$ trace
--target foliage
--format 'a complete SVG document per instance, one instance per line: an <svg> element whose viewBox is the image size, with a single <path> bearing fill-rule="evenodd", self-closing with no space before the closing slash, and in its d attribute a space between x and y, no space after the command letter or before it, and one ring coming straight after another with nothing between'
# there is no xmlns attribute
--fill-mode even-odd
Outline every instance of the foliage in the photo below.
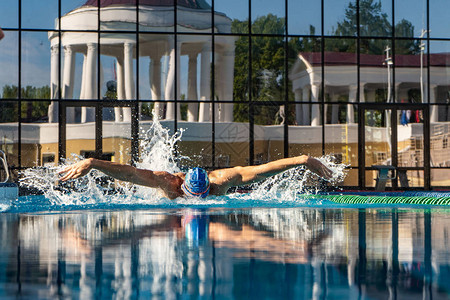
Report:
<svg viewBox="0 0 450 300"><path fill-rule="evenodd" d="M106 83L107 89L103 98L104 99L116 100L117 98L117 82L113 80L111 80Z"/></svg>
<svg viewBox="0 0 450 300"><path fill-rule="evenodd" d="M28 99L31 101L21 101L20 114L20 118L25 122L33 122L46 121L48 114L48 106L50 105L50 101L35 101L33 100L50 99L50 86L37 87L27 86L21 88L21 98L25 100ZM14 100L9 101L3 100L1 105L0 122L18 122L18 103ZM2 99L19 99L18 91L18 87L13 85L5 85L3 88L3 92Z"/></svg>
<svg viewBox="0 0 450 300"><path fill-rule="evenodd" d="M110 99L117 100L117 93L116 91L108 90L105 93L103 100L104 99Z"/></svg>
<svg viewBox="0 0 450 300"><path fill-rule="evenodd" d="M141 117L141 118L147 120L147 119L150 120L152 119L152 111L154 107L154 103L143 103L141 107L141 113L140 111Z"/></svg>
<svg viewBox="0 0 450 300"><path fill-rule="evenodd" d="M280 105L273 102L278 101L284 102L286 94L288 101L293 101L294 97L287 74L297 59L300 52L321 52L321 38L315 37L316 29L311 25L309 38L292 37L286 41L285 32L285 19L272 14L257 17L254 21L242 20L232 20L232 33L240 35L235 44L235 62L233 100L248 103L235 103L234 108L234 120L240 122L249 122L249 100L256 102L263 102L264 105L252 105L255 124L263 124L267 125L280 123L282 119L280 115ZM343 20L337 23L330 34L338 38L327 38L324 51L346 52L357 53L356 36L368 38L360 38L360 52L367 54L383 54L387 44L391 47L389 38L394 32L396 36L412 39L399 39L395 41L395 54L415 54L420 53L419 41L413 39L414 33L414 27L411 22L402 19L393 27L387 14L383 11L381 2L376 0L359 0L359 23L356 2L351 1L345 11L345 16ZM20 118L26 121L42 121L46 119L50 101L21 101ZM19 115L17 101L1 101L0 122L17 122ZM50 86L38 87L27 86L21 88L21 99L50 99ZM18 99L18 87L13 85L4 85L2 99ZM109 81L108 89L104 95L104 99L117 99L116 85ZM294 106L289 106L287 120L291 125L294 121ZM142 114L150 116L153 105L142 105ZM187 116L187 104L180 107L183 118ZM250 39L246 35L250 30L254 34ZM386 37L386 39L374 38L372 37ZM377 101L383 101L378 95Z"/></svg>
<svg viewBox="0 0 450 300"><path fill-rule="evenodd" d="M395 42L396 48L396 54L420 54L420 40L405 40L401 39L401 40L397 39ZM404 19L402 19L395 27L396 36L405 37L414 37L414 27L411 22Z"/></svg>
<svg viewBox="0 0 450 300"><path fill-rule="evenodd" d="M250 101L267 102L267 105L253 105L254 124L275 124L279 107L278 105L273 105L273 101L284 101L286 89L285 84L291 84L287 81L284 60L288 59L288 71L295 62L299 52L321 52L321 40L315 36L315 27L310 27L310 38L289 38L287 45L287 53L285 53L285 40L283 35L285 28L285 19L269 14L259 17L250 24L253 35L251 42L248 36L240 36L236 43L235 54L234 93L234 101ZM381 2L373 0L359 0L360 14L360 24L359 33L361 37L367 36L367 39L360 39L360 52L367 54L383 54L387 44L386 40L369 37L390 37L393 29L387 14L383 12ZM338 23L332 34L341 38L327 39L325 46L325 51L345 52L357 53L357 44L355 39L350 37L357 37L357 7L355 3L349 3L344 20ZM419 52L419 45L417 40L409 39L396 40L396 54L415 54ZM234 120L240 122L249 122L249 105L245 103L236 103L234 107ZM402 19L394 28L396 35L403 37L413 37L414 27L409 21ZM232 25L232 33L248 33L249 27L249 21L233 20ZM293 105L288 111L288 122L293 123ZM294 99L290 85L287 89L289 102Z"/></svg>
<svg viewBox="0 0 450 300"><path fill-rule="evenodd" d="M360 21L359 32L360 37L387 37L392 36L392 27L387 14L383 12L381 3L374 0L359 0L360 13L359 18ZM345 11L345 19L338 23L331 35L343 37L356 37L358 33L357 12L357 7L355 3L350 2L348 7ZM360 39L360 52L366 54L383 54L384 49L391 44L385 40L381 39L368 38L366 39ZM334 39L329 43L327 43L325 51L351 52L356 53L356 42L352 39ZM412 40L396 40L396 54L415 54L419 52L419 41ZM403 37L413 37L414 33L414 27L410 21L403 19L395 25L395 35Z"/></svg>
<svg viewBox="0 0 450 300"><path fill-rule="evenodd" d="M285 62L285 40L283 36L261 36L257 34L271 34L282 35L285 30L285 20L269 13L268 15L259 17L251 24L251 30L255 35L250 42L248 37L244 36L239 37L235 45L234 97L234 101L250 101L248 100L267 102L267 105L254 105L254 120L255 124L261 124L270 125L275 123L277 113L279 110L279 106L273 105L272 101L284 101L286 79ZM249 122L249 108L248 104L240 104L238 103L234 105L234 120L240 122ZM296 39L288 42L288 63L292 64L297 56L301 48L301 43ZM234 20L232 24L232 32L248 33L248 20L242 21ZM293 99L292 91L288 87L289 99ZM251 53L249 53L249 44L251 44ZM250 58L251 54L251 65L249 64Z"/></svg>
<svg viewBox="0 0 450 300"><path fill-rule="evenodd" d="M359 30L360 36L389 36L391 29L387 14L382 12L381 6L381 2L376 2L373 0L360 0L359 3L360 12L359 21L360 19ZM356 38L358 32L357 7L356 3L350 2L347 9L345 11L345 18L342 22L338 22L336 29L333 34L340 36L355 36Z"/></svg>

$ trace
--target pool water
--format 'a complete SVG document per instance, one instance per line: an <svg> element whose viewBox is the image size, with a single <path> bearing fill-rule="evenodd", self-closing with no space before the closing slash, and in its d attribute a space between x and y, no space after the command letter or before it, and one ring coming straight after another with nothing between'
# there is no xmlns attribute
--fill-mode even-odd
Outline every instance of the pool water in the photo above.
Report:
<svg viewBox="0 0 450 300"><path fill-rule="evenodd" d="M416 205L414 201L404 201L400 204L387 204L374 197L367 201L358 197L350 205L339 195L315 196L325 186L337 186L345 176L345 165L333 163L331 156L319 158L333 173L333 177L325 184L309 171L301 167L288 170L252 187L252 193L209 197L205 200L180 198L173 201L160 197L157 190L117 182L94 170L82 178L64 183L59 182L59 172L69 160L57 166L28 169L21 172L21 187L40 190L45 195L21 197L12 203L0 200L0 299L149 299L444 299L448 299L450 291L449 245L450 213L444 206ZM155 120L140 144L140 160L136 166L146 169L179 172L185 163L174 155L176 142L181 139L182 133L172 135Z"/></svg>
<svg viewBox="0 0 450 300"><path fill-rule="evenodd" d="M0 215L0 299L47 299L62 298L85 299L149 299L321 299L448 299L450 292L450 213L448 209L432 206L403 206L345 205L328 202L242 201L217 198L205 203L146 204L142 202L133 205L114 203L75 205L49 205L44 197L22 197L11 207Z"/></svg>

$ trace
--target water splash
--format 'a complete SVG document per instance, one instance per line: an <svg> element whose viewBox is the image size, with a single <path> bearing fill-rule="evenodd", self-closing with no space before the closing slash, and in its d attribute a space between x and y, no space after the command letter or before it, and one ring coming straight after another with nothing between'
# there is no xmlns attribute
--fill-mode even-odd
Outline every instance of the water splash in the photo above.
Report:
<svg viewBox="0 0 450 300"><path fill-rule="evenodd" d="M175 155L176 144L181 140L184 129L179 129L175 134L171 135L169 129L163 127L156 117L155 112L153 112L153 120L151 127L146 131L142 130L143 138L140 143L140 154L141 158L140 162L136 163L136 167L156 171L166 171L172 173L182 172L181 171L177 163L182 159L188 159L187 157ZM135 195L144 199L152 199L152 201L162 201L167 202L168 200L161 197L162 195L159 190L136 185L134 188L135 190Z"/></svg>
<svg viewBox="0 0 450 300"><path fill-rule="evenodd" d="M113 201L115 197L108 197L113 188L114 182L106 177L103 173L97 170L92 170L87 176L68 182L60 182L58 172L64 169L67 166L84 158L73 154L70 158L64 160L62 164L56 167L41 167L26 169L21 174L20 185L33 190L37 190L44 195L51 205L82 205L99 203L107 203Z"/></svg>
<svg viewBox="0 0 450 300"><path fill-rule="evenodd" d="M115 181L96 170L92 170L87 176L68 182L59 182L58 172L67 166L84 158L80 156L73 155L59 166L55 167L41 167L28 169L22 172L21 186L38 190L45 195L51 205L76 205L113 204L145 204L169 206L210 205L214 206L237 202L242 203L248 202L250 206L255 200L274 204L300 202L305 200L299 197L299 193L314 194L323 189L326 184L323 180L318 180L318 176L304 167L293 168L259 183L251 185L253 192L244 194L233 193L225 197L209 197L205 200L203 199L181 198L171 201L163 196L159 190L141 186ZM180 171L179 161L189 161L190 158L175 154L176 144L181 140L183 133L183 128L172 135L168 128L164 128L157 120L155 114L149 130L142 130L140 144L140 161L135 164L138 168L175 173ZM344 179L346 165L333 163L333 156L322 156L319 160L333 171L333 177L327 184L335 185Z"/></svg>
<svg viewBox="0 0 450 300"><path fill-rule="evenodd" d="M287 170L277 175L271 177L262 182L256 183L252 185L252 193L244 196L234 195L240 198L242 197L251 198L275 202L303 202L308 201L301 197L302 194L316 194L329 186L336 186L343 181L346 175L346 164L338 164L334 162L335 157L328 155L317 158L321 162L333 172L332 178L328 180L321 179L318 175L312 172L304 166L301 166Z"/></svg>
<svg viewBox="0 0 450 300"><path fill-rule="evenodd" d="M88 175L78 179L67 182L59 182L59 177L58 172L62 170L67 166L83 159L83 157L73 154L70 158L63 161L63 163L56 167L40 167L27 169L21 172L20 186L37 190L46 197L51 205L77 205L100 204L118 204L131 203L136 204L142 202L156 202L153 204L172 203L168 199L161 197L161 193L156 189L116 181L97 170L91 170ZM153 121L148 131L142 130L142 135L143 139L140 142L141 161L136 163L137 168L156 170L163 170L174 173L181 171L177 165L178 160L185 157L175 156L175 145L181 139L183 130L181 129L171 136L169 129L162 126L158 121Z"/></svg>

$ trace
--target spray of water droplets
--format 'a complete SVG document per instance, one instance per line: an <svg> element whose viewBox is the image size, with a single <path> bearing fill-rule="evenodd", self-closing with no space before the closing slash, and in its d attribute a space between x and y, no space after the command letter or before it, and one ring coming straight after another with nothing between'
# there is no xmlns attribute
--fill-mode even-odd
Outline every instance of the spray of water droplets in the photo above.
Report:
<svg viewBox="0 0 450 300"><path fill-rule="evenodd" d="M68 165L83 158L74 154L58 167L41 167L28 169L22 172L21 186L41 191L52 205L77 205L118 203L123 204L150 203L156 205L162 204L167 205L219 205L239 202L243 203L254 200L276 203L302 201L300 193L314 194L324 188L324 180L318 180L317 175L302 167L293 168L252 186L252 192L244 194L233 193L225 197L209 197L205 199L178 199L171 201L163 197L159 190L125 183L120 183L96 170L92 170L87 176L67 182L60 182L58 173ZM189 161L189 157L181 157L175 154L176 143L182 139L183 129L173 134L157 121L153 121L149 129L141 131L140 152L140 161L135 164L139 168L175 173L180 171L178 164L179 160ZM319 160L333 171L333 178L328 181L328 185L335 185L344 179L346 165L333 163L333 158L329 156L322 156Z"/></svg>
<svg viewBox="0 0 450 300"><path fill-rule="evenodd" d="M114 182L108 178L102 173L96 170L92 170L87 176L68 182L60 182L58 172L64 169L66 166L82 159L82 157L73 154L71 158L65 160L60 166L54 167L42 167L26 169L21 173L20 186L33 190L37 190L44 195L47 200L53 205L81 205L101 203L107 203L114 201L115 197L110 197L111 191L113 190ZM119 196L126 199L126 193Z"/></svg>
<svg viewBox="0 0 450 300"><path fill-rule="evenodd" d="M321 179L314 173L303 166L293 168L271 177L262 182L256 183L252 185L252 193L243 195L235 194L231 195L240 199L244 198L245 200L256 199L262 201L277 202L282 203L303 202L307 201L301 196L304 194L315 194L330 186L335 186L343 181L346 175L346 164L338 164L334 163L334 157L328 155L317 158L319 160L333 172L333 176L328 180Z"/></svg>
<svg viewBox="0 0 450 300"><path fill-rule="evenodd" d="M90 171L89 174L81 178L67 182L59 182L59 172L67 166L84 158L73 153L71 158L67 159L60 165L56 167L40 167L27 169L22 172L20 183L22 187L37 190L45 196L52 205L76 205L118 203L122 204L127 203L153 202L155 204L166 203L172 203L167 199L163 198L158 190L141 186L116 181L97 170ZM154 121L148 130L143 130L140 145L141 160L135 164L139 168L155 170L164 170L170 172L180 172L177 162L180 158L174 155L176 143L181 139L183 130L180 130L171 136L169 129L162 126L158 121Z"/></svg>

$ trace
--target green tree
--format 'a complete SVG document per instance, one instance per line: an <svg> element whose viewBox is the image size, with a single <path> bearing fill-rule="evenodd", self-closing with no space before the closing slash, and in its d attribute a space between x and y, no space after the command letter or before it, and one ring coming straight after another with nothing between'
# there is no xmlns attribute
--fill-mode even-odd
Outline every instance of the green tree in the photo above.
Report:
<svg viewBox="0 0 450 300"><path fill-rule="evenodd" d="M267 102L267 106L254 106L255 124L274 124L279 107L270 104L273 101L283 101L285 98L285 87L286 75L284 61L285 63L285 40L283 35L285 28L285 19L268 13L268 15L259 17L251 24L252 32L257 35L252 37L250 50L252 59L251 65L249 65L250 58L249 47L250 42L247 36L242 36L236 41L235 50L234 90L233 95L235 101L248 101L250 97L254 101L260 101ZM302 48L302 44L298 38L288 41L288 65L292 64L297 57L299 52ZM234 107L234 120L240 122L248 122L248 104L236 104ZM232 23L232 32L237 33L244 33L248 32L248 21L242 21L234 20ZM290 88L288 88L288 95L289 99L293 99L293 95ZM264 36L259 34L275 34L281 36ZM251 78L249 78L249 68L251 68Z"/></svg>
<svg viewBox="0 0 450 300"><path fill-rule="evenodd" d="M17 99L18 97L18 87L13 85L12 86L8 85L5 85L3 88L3 93L2 98L7 99Z"/></svg>
<svg viewBox="0 0 450 300"><path fill-rule="evenodd" d="M21 101L20 116L24 122L33 122L46 120L48 115L48 106L50 105L50 101L33 101L36 100L50 99L50 86L37 87L27 86L21 88L21 99L30 101ZM17 122L18 106L15 101L3 102L6 100L2 100L5 110L0 115L0 122ZM2 99L18 99L18 87L13 85L5 85L3 88L3 92Z"/></svg>
<svg viewBox="0 0 450 300"><path fill-rule="evenodd" d="M359 3L360 12L359 25L359 32L360 36L382 36L386 37L390 35L391 29L387 14L382 11L381 2L376 2L373 0L361 0ZM357 10L356 3L350 2L345 11L345 17L343 21L337 23L336 28L332 34L336 36L349 37L354 36L356 37L358 33ZM351 39L335 39L326 45L326 51L349 52L356 53L356 43ZM385 47L385 41L374 39L360 39L361 53L379 54L382 53Z"/></svg>
<svg viewBox="0 0 450 300"><path fill-rule="evenodd" d="M388 37L392 36L392 27L387 14L383 12L381 2L373 0L360 0L359 5L359 31L360 37L370 36L383 37ZM358 32L357 13L357 8L356 3L350 2L345 11L345 17L343 21L337 23L336 29L331 33L336 36L346 37L357 36ZM386 40L378 39L368 38L360 40L360 52L366 54L382 54L387 45ZM335 39L326 44L326 51L351 52L356 53L356 42L352 39ZM415 54L419 50L418 45L418 41L410 40L396 40L396 54ZM414 27L409 21L402 19L395 27L395 35L403 37L414 37Z"/></svg>
<svg viewBox="0 0 450 300"><path fill-rule="evenodd" d="M381 2L376 2L373 0L360 0L359 4L360 12L359 10L360 15L359 22L360 36L388 36L391 31L391 25L389 22L387 14L382 11L382 6ZM357 36L358 23L357 22L357 8L356 3L350 2L347 9L345 11L345 18L342 22L338 22L334 35L345 36Z"/></svg>
<svg viewBox="0 0 450 300"><path fill-rule="evenodd" d="M420 40L411 40L397 39L395 42L396 50L396 54L420 54ZM414 37L414 27L411 22L403 19L398 23L396 24L395 29L396 36L403 37Z"/></svg>
<svg viewBox="0 0 450 300"><path fill-rule="evenodd" d="M117 85L116 81L112 80L111 80L106 83L107 91L106 91L104 96L103 99L116 100L117 98Z"/></svg>

